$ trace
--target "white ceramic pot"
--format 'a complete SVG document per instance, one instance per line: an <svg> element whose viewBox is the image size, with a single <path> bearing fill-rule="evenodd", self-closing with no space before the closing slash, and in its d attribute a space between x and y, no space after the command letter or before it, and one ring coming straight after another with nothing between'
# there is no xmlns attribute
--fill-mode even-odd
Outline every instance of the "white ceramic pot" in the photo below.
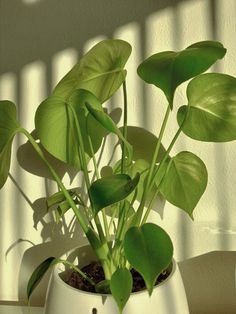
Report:
<svg viewBox="0 0 236 314"><path fill-rule="evenodd" d="M49 284L47 293L44 314L118 314L119 312L116 304L111 295L103 295L81 291L70 286L63 281L59 274L64 270L62 266L58 265L54 267ZM147 291L132 293L123 311L123 314L179 314L188 314L189 312L184 288L181 276L176 262L174 260L172 272L166 280L154 288L151 298L149 297ZM89 246L84 246L78 248L66 255L68 260L72 261L82 267L88 264L93 260L96 260L94 254Z"/></svg>

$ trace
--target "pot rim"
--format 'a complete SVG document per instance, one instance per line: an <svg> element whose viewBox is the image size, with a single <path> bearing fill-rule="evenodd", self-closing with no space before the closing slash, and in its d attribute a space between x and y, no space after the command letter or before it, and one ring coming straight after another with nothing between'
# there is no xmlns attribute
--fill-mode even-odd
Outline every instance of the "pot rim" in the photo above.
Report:
<svg viewBox="0 0 236 314"><path fill-rule="evenodd" d="M109 297L113 298L111 294L106 294L90 292L78 289L71 286L64 281L59 275L62 271L60 268L61 262L60 264L56 264L53 268L53 273L52 273L59 284L63 285L65 288L70 289L75 292L96 297ZM154 286L153 291L159 289L168 283L176 272L177 264L176 260L172 257L172 268L171 272L167 278L156 286ZM88 243L84 245L78 246L63 254L60 258L62 258L67 254L71 253L77 249L83 249L83 247L91 247ZM140 291L134 292L131 293L130 298L131 298L138 295L148 294L148 293L147 289L145 289Z"/></svg>

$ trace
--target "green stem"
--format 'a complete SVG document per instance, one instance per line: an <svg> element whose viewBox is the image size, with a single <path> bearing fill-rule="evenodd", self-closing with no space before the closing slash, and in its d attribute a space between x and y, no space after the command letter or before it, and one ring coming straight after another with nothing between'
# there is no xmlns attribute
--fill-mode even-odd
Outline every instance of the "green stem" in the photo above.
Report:
<svg viewBox="0 0 236 314"><path fill-rule="evenodd" d="M76 129L77 132L76 132L78 139L80 149L83 173L84 173L85 182L88 193L88 196L90 201L91 207L92 205L90 193L90 181L88 173L87 163L86 162L84 145L82 135L80 129L79 123L77 117L77 115L72 105L68 107L71 109L74 118ZM98 216L96 215L94 218L94 219L99 235L100 238L103 243L107 241L106 240L100 221Z"/></svg>
<svg viewBox="0 0 236 314"><path fill-rule="evenodd" d="M128 111L127 100L127 96L126 81L124 81L123 86L124 104L123 122L123 135L124 139L127 139L127 119ZM121 173L124 173L125 163L126 150L124 141L122 141L122 152L121 169Z"/></svg>
<svg viewBox="0 0 236 314"><path fill-rule="evenodd" d="M79 222L81 227L85 233L86 234L89 230L88 226L83 217L80 213L70 194L67 190L63 184L61 180L51 165L45 157L41 149L32 136L28 131L21 127L20 132L22 133L26 136L33 147L40 157L44 162L47 166L52 175L65 196L70 205L73 210L75 215Z"/></svg>
<svg viewBox="0 0 236 314"><path fill-rule="evenodd" d="M95 173L98 180L100 177L98 168L93 147L91 139L91 138L88 134L88 141L90 149L92 154L92 157ZM104 226L106 239L108 243L110 241L110 237L108 223L106 215L105 209L102 209L102 214Z"/></svg>
<svg viewBox="0 0 236 314"><path fill-rule="evenodd" d="M92 285L94 286L96 285L93 280L89 277L82 271L72 263L66 260L59 259L58 258L57 263L64 263L62 264L67 265L71 268L77 272L86 280Z"/></svg>
<svg viewBox="0 0 236 314"><path fill-rule="evenodd" d="M162 124L157 143L153 156L149 172L147 177L147 181L145 187L144 186L144 191L142 195L141 201L135 218L135 223L137 226L140 222L142 218L143 211L148 193L150 191L151 187L152 186L150 186L153 175L155 168L156 161L160 150L162 138L163 138L164 131L166 127L168 119L171 110L169 105L166 111L164 119Z"/></svg>

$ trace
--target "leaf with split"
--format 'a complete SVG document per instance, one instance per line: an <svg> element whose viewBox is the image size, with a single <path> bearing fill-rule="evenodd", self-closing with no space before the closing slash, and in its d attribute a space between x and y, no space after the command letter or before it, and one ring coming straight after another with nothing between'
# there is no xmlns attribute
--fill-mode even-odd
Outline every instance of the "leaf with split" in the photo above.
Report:
<svg viewBox="0 0 236 314"><path fill-rule="evenodd" d="M131 266L139 272L142 276L144 280L150 296L151 295L155 282L158 276L162 271L168 267L172 260L173 254L173 246L170 238L168 234L160 227L152 223L147 223L139 227L132 227L126 232L124 240L124 249L125 255L127 259Z"/></svg>
<svg viewBox="0 0 236 314"><path fill-rule="evenodd" d="M179 207L189 214L191 218L193 211L205 190L207 185L207 178L208 178L206 166L200 158L192 153L191 152L183 151L178 154L170 160L165 163L163 167L165 174L160 186L160 191L165 198L171 203L178 207Z"/></svg>
<svg viewBox="0 0 236 314"><path fill-rule="evenodd" d="M16 108L13 102L7 101L0 101L0 188L2 188L6 181L9 173L11 157L11 148L13 139L16 133L20 131L20 127L16 119Z"/></svg>
<svg viewBox="0 0 236 314"><path fill-rule="evenodd" d="M84 55L82 59L72 69L58 84L54 90L54 95L67 100L73 92L75 90L81 88L91 91L102 103L112 96L125 80L126 74L124 67L131 53L131 48L130 44L122 40L117 40L109 39L100 42Z"/></svg>
<svg viewBox="0 0 236 314"><path fill-rule="evenodd" d="M112 295L114 298L118 306L120 313L122 313L122 311L126 304L129 298L132 291L133 281L132 276L129 270L125 268L118 268L113 274L111 278L110 284L110 288Z"/></svg>
<svg viewBox="0 0 236 314"><path fill-rule="evenodd" d="M134 190L138 183L139 179L139 173L133 179L129 176L125 174L118 174L99 179L93 182L89 190L90 197L95 216L101 209L102 209L110 205L118 202L124 199Z"/></svg>
<svg viewBox="0 0 236 314"><path fill-rule="evenodd" d="M236 139L236 78L228 75L215 73L207 73L199 76L193 79L189 84L187 88L188 106L184 106L180 107L177 116L177 117L180 126L184 120L182 131L188 136L194 139L202 141L219 142L231 141Z"/></svg>
<svg viewBox="0 0 236 314"><path fill-rule="evenodd" d="M204 72L218 60L224 57L226 50L221 43L213 41L203 41L194 44L179 52L168 51L155 54L145 60L138 68L138 73L141 78L149 84L153 84L158 87L164 92L171 107L172 108L174 93L177 87L182 83Z"/></svg>

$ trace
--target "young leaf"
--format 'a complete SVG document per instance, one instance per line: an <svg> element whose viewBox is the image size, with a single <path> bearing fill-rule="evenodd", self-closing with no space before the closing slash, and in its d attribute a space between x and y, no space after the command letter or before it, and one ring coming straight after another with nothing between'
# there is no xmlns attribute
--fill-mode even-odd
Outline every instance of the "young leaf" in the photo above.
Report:
<svg viewBox="0 0 236 314"><path fill-rule="evenodd" d="M96 180L98 181L93 182L89 190L90 195L93 208L96 214L102 209L108 206L124 199L134 190L138 183L139 179L139 173L132 180L128 175L124 174L118 174Z"/></svg>
<svg viewBox="0 0 236 314"><path fill-rule="evenodd" d="M164 92L171 107L171 109L175 90L180 84L195 76L204 72L219 59L223 58L226 52L226 50L221 43L213 41L202 41L194 44L179 52L168 51L155 54L144 61L138 68L138 73L141 78L148 83L153 84L158 87Z"/></svg>
<svg viewBox="0 0 236 314"><path fill-rule="evenodd" d="M128 155L129 160L131 161L132 156L133 152L132 146L128 143L128 141L124 138L122 133L110 117L102 110L98 110L94 108L93 107L90 103L86 103L86 106L88 110L97 121L108 131L113 133L117 135L121 141L123 141L127 149Z"/></svg>
<svg viewBox="0 0 236 314"><path fill-rule="evenodd" d="M187 212L190 215L191 219L193 211L205 190L207 185L207 178L208 178L206 166L200 158L192 153L191 152L183 151L178 154L169 161L164 164L166 168L167 167L165 175L160 187L160 191L165 198L171 203Z"/></svg>
<svg viewBox="0 0 236 314"><path fill-rule="evenodd" d="M86 107L86 103L89 103L95 109L103 111L102 105L98 98L90 92L86 90L80 89L74 91L67 102L76 110L84 145L85 151L92 158L92 153L91 149L89 145L89 141L88 136L89 136L92 144L93 152L96 153L101 146L102 141L107 132L104 128L88 111Z"/></svg>
<svg viewBox="0 0 236 314"><path fill-rule="evenodd" d="M188 106L182 106L179 110L177 115L178 123L181 124L186 114L187 114L182 130L188 136L194 139L202 141L221 142L236 140L236 78L228 75L215 73L209 73L198 76L189 83L187 90L187 94L189 103Z"/></svg>
<svg viewBox="0 0 236 314"><path fill-rule="evenodd" d="M124 247L125 255L128 261L131 265L134 268L141 274L145 281L146 286L150 295L151 295L156 279L161 272L168 267L171 262L173 255L173 246L170 238L168 234L160 227L152 223L147 223L139 227L131 227L125 235L124 242Z"/></svg>
<svg viewBox="0 0 236 314"><path fill-rule="evenodd" d="M16 119L16 108L13 102L7 101L0 101L0 188L2 188L6 181L9 173L10 164L11 156L11 148L14 135L18 132L20 127Z"/></svg>
<svg viewBox="0 0 236 314"><path fill-rule="evenodd" d="M129 270L125 268L119 268L113 274L111 278L110 285L111 292L118 306L120 313L122 313L122 311L126 304L132 291L133 282L132 277L132 276Z"/></svg>
<svg viewBox="0 0 236 314"><path fill-rule="evenodd" d="M30 278L28 282L27 289L27 297L29 301L31 295L33 291L39 283L44 275L50 267L54 265L54 263L58 260L54 257L50 257L45 260L35 269Z"/></svg>
<svg viewBox="0 0 236 314"><path fill-rule="evenodd" d="M100 42L96 45L81 59L79 63L75 65L69 73L59 82L54 91L54 95L62 98L66 101L68 99L74 90L82 88L91 91L102 103L112 96L125 80L126 74L124 67L131 53L131 46L126 42L122 40L117 40L109 39Z"/></svg>

